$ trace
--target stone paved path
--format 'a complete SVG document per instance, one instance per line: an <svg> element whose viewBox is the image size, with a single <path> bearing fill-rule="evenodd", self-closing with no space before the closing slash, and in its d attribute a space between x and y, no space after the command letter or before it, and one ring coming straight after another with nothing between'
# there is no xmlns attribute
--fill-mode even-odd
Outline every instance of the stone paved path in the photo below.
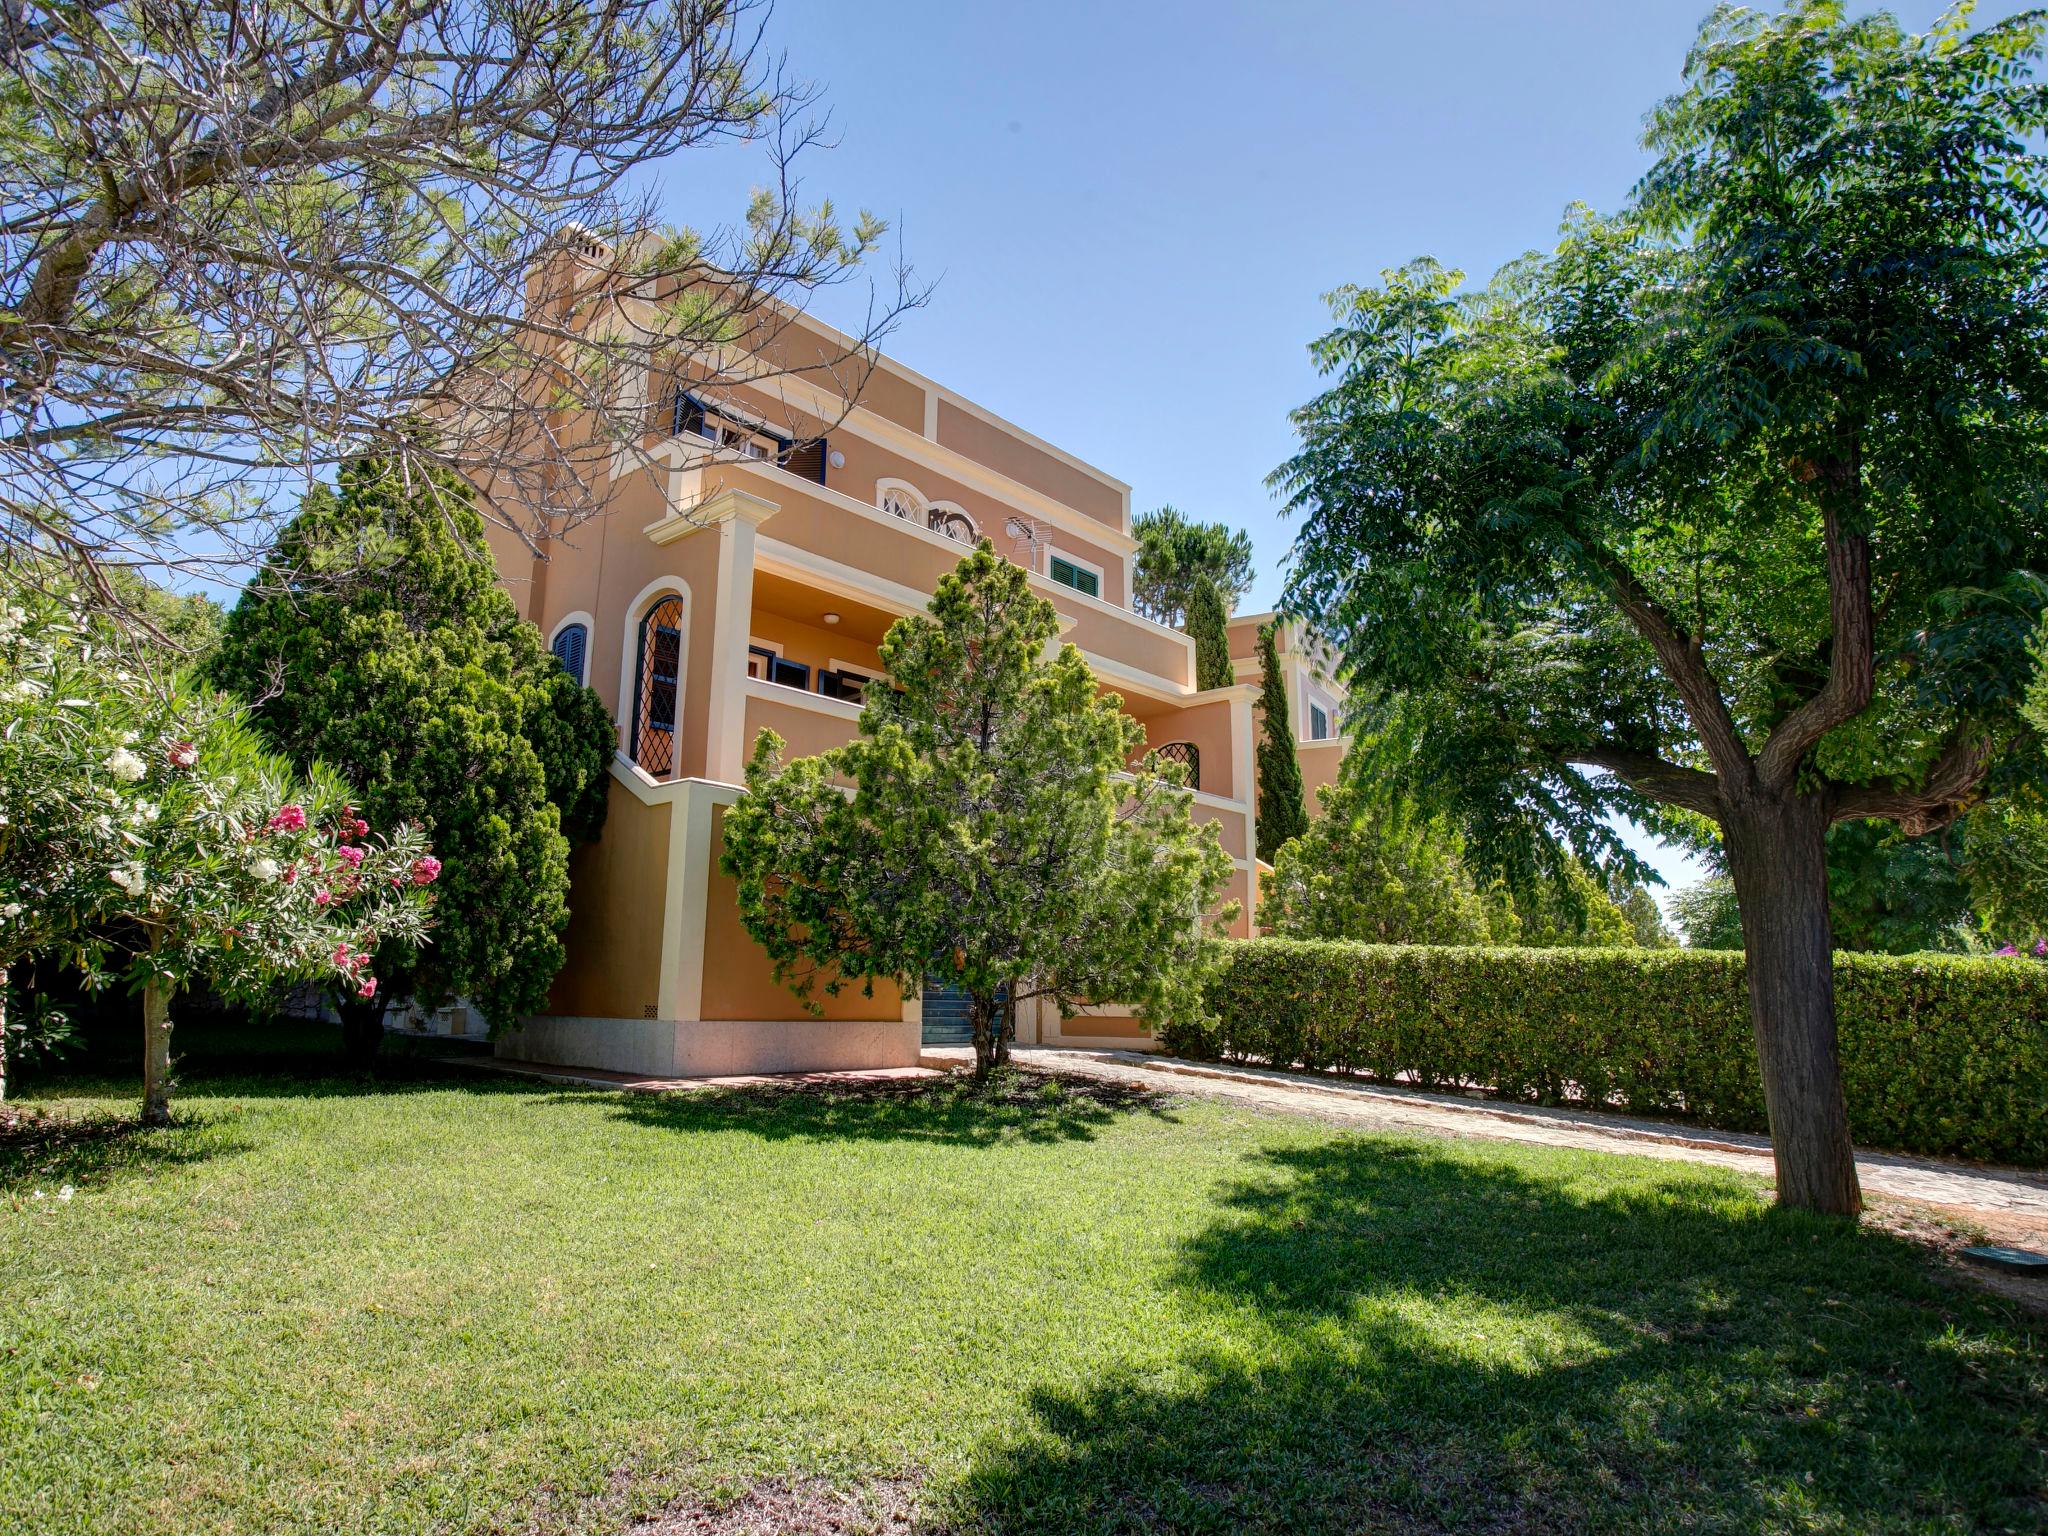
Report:
<svg viewBox="0 0 2048 1536"><path fill-rule="evenodd" d="M1713 1164L1763 1176L1773 1173L1765 1137L1619 1116L1503 1103L1250 1067L1211 1065L1140 1052L1019 1046L1015 1053L1020 1066L1229 1101L1269 1110L1312 1115L1375 1129L1513 1141ZM2048 1245L2048 1173L1943 1160L1863 1151L1857 1166L1865 1193L1936 1206L1963 1216L2002 1241ZM927 1049L926 1060L936 1066L971 1059L971 1050Z"/></svg>

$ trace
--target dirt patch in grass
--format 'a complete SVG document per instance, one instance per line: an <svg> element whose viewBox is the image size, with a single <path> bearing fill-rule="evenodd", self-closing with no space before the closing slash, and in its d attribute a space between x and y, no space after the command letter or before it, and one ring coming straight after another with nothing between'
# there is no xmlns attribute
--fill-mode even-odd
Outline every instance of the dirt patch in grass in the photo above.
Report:
<svg viewBox="0 0 2048 1536"><path fill-rule="evenodd" d="M728 1501L681 1501L628 1527L626 1536L912 1536L939 1536L936 1528L919 1523L916 1506L921 1480L912 1476L876 1480L848 1490L817 1479L763 1481Z"/></svg>
<svg viewBox="0 0 2048 1536"><path fill-rule="evenodd" d="M2021 1307L2039 1317L2048 1318L2048 1280L1997 1270L1963 1257L1962 1248L1987 1243L2007 1246L2038 1247L2038 1237L2032 1226L1982 1222L1989 1213L1950 1216L1947 1212L1908 1201L1872 1200L1863 1215L1864 1224L1893 1234L1924 1249L1937 1276L1945 1283L1976 1289Z"/></svg>

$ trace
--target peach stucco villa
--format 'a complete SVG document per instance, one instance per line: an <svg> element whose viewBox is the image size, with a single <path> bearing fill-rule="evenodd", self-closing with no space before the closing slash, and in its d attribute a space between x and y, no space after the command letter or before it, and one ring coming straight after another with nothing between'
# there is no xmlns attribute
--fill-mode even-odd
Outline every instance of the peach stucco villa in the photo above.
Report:
<svg viewBox="0 0 2048 1536"><path fill-rule="evenodd" d="M617 720L618 746L603 837L574 853L566 962L543 1014L499 1039L502 1056L660 1076L914 1064L923 1040L958 1029L958 997L847 990L814 1018L771 977L768 959L741 928L732 881L718 869L721 825L757 733L772 727L796 756L850 739L889 624L925 604L936 582L979 537L1030 571L1032 587L1058 607L1065 632L1155 747L1186 757L1199 819L1216 822L1235 867L1228 895L1249 907L1254 881L1256 630L1264 615L1238 617L1230 631L1240 681L1225 689L1197 690L1190 639L1132 610L1130 487L894 361L876 357L851 409L822 376L780 371L769 385L694 386L688 376L648 380L658 474L621 474L605 514L539 553L494 530L501 581L565 666L599 692ZM1337 689L1318 679L1295 632L1285 631L1282 657L1306 781L1312 789L1335 774ZM1025 1008L1018 1033L1026 1041L1147 1044L1145 1028L1124 1009L1107 1006L1071 1016ZM819 343L852 346L820 325L799 321Z"/></svg>

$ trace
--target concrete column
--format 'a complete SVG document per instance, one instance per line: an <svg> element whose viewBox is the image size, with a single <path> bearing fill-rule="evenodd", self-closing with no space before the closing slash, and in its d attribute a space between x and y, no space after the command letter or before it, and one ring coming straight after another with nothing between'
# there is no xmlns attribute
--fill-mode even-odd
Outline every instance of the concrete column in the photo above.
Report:
<svg viewBox="0 0 2048 1536"><path fill-rule="evenodd" d="M708 708L706 777L719 782L740 783L750 745L745 738L746 662L750 631L757 528L778 510L777 505L742 492L728 490L701 506L693 516L705 526L716 528L719 541Z"/></svg>

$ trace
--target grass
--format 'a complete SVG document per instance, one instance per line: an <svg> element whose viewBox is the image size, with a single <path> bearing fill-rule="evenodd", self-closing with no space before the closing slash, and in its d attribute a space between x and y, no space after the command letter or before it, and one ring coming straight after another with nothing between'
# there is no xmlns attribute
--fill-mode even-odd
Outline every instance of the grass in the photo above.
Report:
<svg viewBox="0 0 2048 1536"><path fill-rule="evenodd" d="M1587 1153L1367 1136L1208 1105L1096 1098L1033 1084L997 1102L953 1092L630 1097L408 1068L356 1083L308 1060L187 1065L176 1128L125 1132L134 1084L77 1082L37 1090L36 1117L0 1145L0 1531L619 1531L678 1496L715 1503L768 1485L860 1489L910 1475L933 1527L1041 1532L1444 1531L1948 1532L2047 1529L2048 1353L2022 1313L1941 1282L1899 1238L1770 1211L1747 1179L1710 1169Z"/></svg>

